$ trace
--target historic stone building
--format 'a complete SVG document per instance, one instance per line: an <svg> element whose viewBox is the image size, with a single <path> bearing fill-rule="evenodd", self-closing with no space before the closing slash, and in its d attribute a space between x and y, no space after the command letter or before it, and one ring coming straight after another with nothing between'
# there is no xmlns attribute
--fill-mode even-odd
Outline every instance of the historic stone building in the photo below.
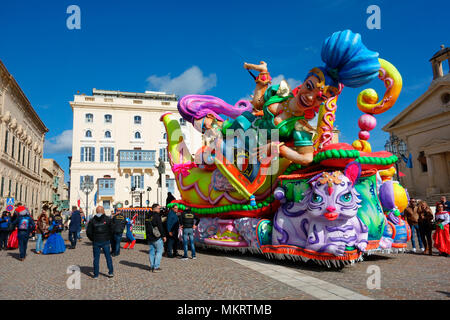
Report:
<svg viewBox="0 0 450 320"><path fill-rule="evenodd" d="M68 196L68 188L64 181L64 171L54 159L43 159L42 186L42 196L42 206L48 213L53 211L55 209L59 211L69 209Z"/></svg>
<svg viewBox="0 0 450 320"><path fill-rule="evenodd" d="M120 202L126 207L146 206L156 202L164 206L168 191L178 199L180 197L169 162L165 129L160 119L161 115L167 112L172 112L180 118L181 128L191 152L201 146L201 134L183 120L177 110L177 95L160 92L147 91L142 93L102 90L93 89L92 96L80 94L74 96L74 100L70 102L73 112L73 133L72 156L70 160L70 206L78 204L90 214L94 213L95 205L102 205L107 213L111 212L116 204ZM157 168L160 157L165 165L161 188L158 188L159 173ZM93 184L93 190L86 196L83 187L86 179Z"/></svg>
<svg viewBox="0 0 450 320"><path fill-rule="evenodd" d="M14 78L8 71L0 60L0 207L5 208L5 201L6 197L13 197L16 203L19 202L28 207L30 211L35 217L40 210L41 198L40 187L42 170L43 147L45 135L48 130L36 112L20 87Z"/></svg>
<svg viewBox="0 0 450 320"><path fill-rule="evenodd" d="M441 195L446 195L449 199L450 191L450 73L444 74L443 64L446 60L450 65L450 48L441 46L441 50L436 53L430 60L433 72L433 79L428 89L411 104L401 112L382 129L402 139L407 144L407 151L406 158L411 152L412 158L412 168L407 168L404 162L400 160L400 171L406 174L403 182L406 186L411 196L428 200L432 204L439 199Z"/></svg>

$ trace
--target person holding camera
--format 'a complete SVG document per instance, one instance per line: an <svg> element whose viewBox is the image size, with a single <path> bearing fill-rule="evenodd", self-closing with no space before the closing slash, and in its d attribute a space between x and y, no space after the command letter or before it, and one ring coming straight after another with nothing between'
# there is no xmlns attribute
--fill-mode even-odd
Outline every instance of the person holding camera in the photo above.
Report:
<svg viewBox="0 0 450 320"><path fill-rule="evenodd" d="M162 223L160 215L160 207L157 203L152 205L152 210L146 214L145 221L146 237L149 244L149 255L150 267L152 272L161 272L160 264L162 256L164 249L164 244L166 241L166 237Z"/></svg>

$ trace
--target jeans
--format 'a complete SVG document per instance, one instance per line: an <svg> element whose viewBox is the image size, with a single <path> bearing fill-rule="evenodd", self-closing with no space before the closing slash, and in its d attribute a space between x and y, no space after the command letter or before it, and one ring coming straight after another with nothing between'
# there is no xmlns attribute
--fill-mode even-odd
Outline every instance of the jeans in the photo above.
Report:
<svg viewBox="0 0 450 320"><path fill-rule="evenodd" d="M9 233L9 231L7 230L0 230L0 249L7 249L7 244Z"/></svg>
<svg viewBox="0 0 450 320"><path fill-rule="evenodd" d="M168 257L172 257L176 255L177 255L178 245L178 231L177 231L175 232L174 232L173 236L171 236L169 235L167 240L168 244L167 243L168 251Z"/></svg>
<svg viewBox="0 0 450 320"><path fill-rule="evenodd" d="M43 235L38 233L36 233L36 251L37 253L42 252L43 248Z"/></svg>
<svg viewBox="0 0 450 320"><path fill-rule="evenodd" d="M111 244L112 248L112 253L117 256L118 255L120 254L120 245L122 237L122 233L114 233L113 235L113 239Z"/></svg>
<svg viewBox="0 0 450 320"><path fill-rule="evenodd" d="M103 250L103 252L105 256L109 273L111 276L113 273L113 266L112 259L110 253L110 241L105 241L103 242L93 242L93 250L94 262L93 260L94 268L94 277L98 277L99 275L99 262L101 250Z"/></svg>
<svg viewBox="0 0 450 320"><path fill-rule="evenodd" d="M188 238L189 240L192 254L192 258L196 256L194 243L193 228L183 228L183 240L184 256L182 257L186 258L188 257L187 253L188 249Z"/></svg>
<svg viewBox="0 0 450 320"><path fill-rule="evenodd" d="M419 244L420 248L423 248L423 245L421 236L418 224L414 224L416 225L410 225L411 229L411 239L412 247L415 248L416 248L415 241L415 233L417 233L417 237L419 241Z"/></svg>
<svg viewBox="0 0 450 320"><path fill-rule="evenodd" d="M27 231L18 231L18 236L19 254L19 258L25 258L27 249L27 246L29 238L29 232Z"/></svg>
<svg viewBox="0 0 450 320"><path fill-rule="evenodd" d="M162 256L164 249L164 243L162 239L161 238L155 241L149 241L149 248L150 246L149 255L150 267L153 269L157 269L160 267L160 263L162 258Z"/></svg>
<svg viewBox="0 0 450 320"><path fill-rule="evenodd" d="M71 247L74 248L76 247L77 239L77 231L69 231L69 240L71 243Z"/></svg>
<svg viewBox="0 0 450 320"><path fill-rule="evenodd" d="M81 236L81 228L77 233L77 239L82 239Z"/></svg>

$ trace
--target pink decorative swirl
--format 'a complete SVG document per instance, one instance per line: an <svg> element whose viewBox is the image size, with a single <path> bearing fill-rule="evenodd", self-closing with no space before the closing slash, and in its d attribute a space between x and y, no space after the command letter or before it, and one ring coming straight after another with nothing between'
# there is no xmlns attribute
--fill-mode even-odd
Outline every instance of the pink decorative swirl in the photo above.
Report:
<svg viewBox="0 0 450 320"><path fill-rule="evenodd" d="M189 161L189 162L178 164L173 164L172 167L172 171L173 171L175 175L181 174L184 177L188 176L190 174L189 170L198 166L194 163Z"/></svg>

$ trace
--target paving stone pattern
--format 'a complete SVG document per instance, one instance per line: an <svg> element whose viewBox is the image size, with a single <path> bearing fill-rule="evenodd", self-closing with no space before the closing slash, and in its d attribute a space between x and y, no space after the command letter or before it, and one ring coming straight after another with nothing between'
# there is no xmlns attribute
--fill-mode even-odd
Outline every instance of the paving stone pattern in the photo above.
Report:
<svg viewBox="0 0 450 320"><path fill-rule="evenodd" d="M18 260L18 250L0 251L0 299L59 299L63 300L82 299L153 300L157 299L184 300L214 300L218 299L235 300L313 300L317 298L281 281L231 260L238 259L280 265L308 276L316 278L374 299L450 299L450 258L437 256L437 252L432 256L424 256L420 254L382 254L369 256L362 262L336 271L315 265L282 260L268 260L262 256L212 250L198 250L196 260L189 259L185 261L163 257L160 273L151 273L149 267L148 244L138 242L133 250L121 250L121 255L113 258L115 278L107 278L106 262L102 254L100 261L100 279L92 279L92 247L90 241L84 238L75 249L56 255L38 255L34 253L35 242L30 240L27 258L22 262ZM366 282L369 275L366 269L371 265L378 265L381 271L381 289L368 290ZM67 273L67 268L72 265L80 266L81 273L81 289L67 289L66 281L71 275ZM64 238L67 239L67 233L63 233Z"/></svg>

